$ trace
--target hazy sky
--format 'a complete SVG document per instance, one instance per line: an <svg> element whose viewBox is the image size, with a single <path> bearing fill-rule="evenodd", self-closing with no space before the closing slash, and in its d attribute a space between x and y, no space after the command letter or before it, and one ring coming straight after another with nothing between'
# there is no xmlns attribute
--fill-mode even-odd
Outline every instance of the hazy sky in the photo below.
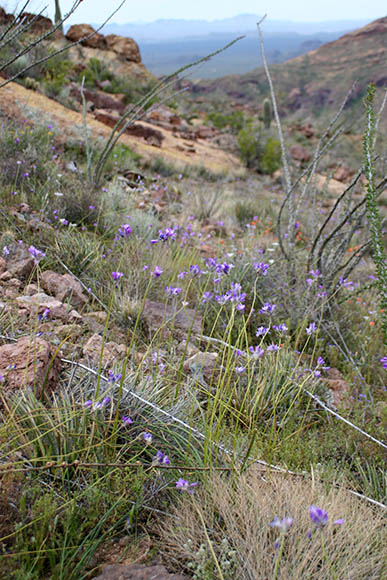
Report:
<svg viewBox="0 0 387 580"><path fill-rule="evenodd" d="M211 20L231 17L239 14L248 13L261 15L267 13L269 19L276 19L298 21L351 20L363 19L371 20L387 15L387 0L324 0L320 1L312 0L127 0L117 15L113 18L113 22L133 22L139 20L151 21L161 18L178 18ZM119 5L119 0L84 0L69 22L102 22L113 9ZM34 10L48 6L49 12L53 13L54 0L32 0L29 8ZM24 0L12 0L4 1L0 0L0 4L6 5L10 11L14 6L24 4ZM73 0L60 0L62 12L66 12L73 4Z"/></svg>

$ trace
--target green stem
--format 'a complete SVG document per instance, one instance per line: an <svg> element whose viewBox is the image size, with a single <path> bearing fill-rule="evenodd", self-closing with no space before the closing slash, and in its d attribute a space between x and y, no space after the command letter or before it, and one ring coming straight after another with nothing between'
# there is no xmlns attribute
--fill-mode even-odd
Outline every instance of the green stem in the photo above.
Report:
<svg viewBox="0 0 387 580"><path fill-rule="evenodd" d="M285 535L283 532L281 535L281 539L275 566L273 573L273 575L272 580L276 580L278 575L281 560L284 546L285 539Z"/></svg>

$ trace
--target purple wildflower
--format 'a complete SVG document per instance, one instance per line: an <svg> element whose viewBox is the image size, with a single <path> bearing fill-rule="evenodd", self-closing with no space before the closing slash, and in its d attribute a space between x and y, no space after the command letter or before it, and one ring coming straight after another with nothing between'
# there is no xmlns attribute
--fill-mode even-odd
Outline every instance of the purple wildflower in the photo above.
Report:
<svg viewBox="0 0 387 580"><path fill-rule="evenodd" d="M272 314L274 311L276 307L276 305L274 304L270 304L269 302L265 302L265 303L259 311L259 313L264 314Z"/></svg>
<svg viewBox="0 0 387 580"><path fill-rule="evenodd" d="M256 271L264 276L266 276L269 268L270 267L269 264L262 262L260 263L254 263L253 266Z"/></svg>
<svg viewBox="0 0 387 580"><path fill-rule="evenodd" d="M198 265L196 263L195 265L191 265L189 269L191 274L193 275L197 275L199 278L202 273L202 272Z"/></svg>
<svg viewBox="0 0 387 580"><path fill-rule="evenodd" d="M256 360L262 357L265 351L261 348L258 346L255 347L251 346L249 347L249 351L253 359Z"/></svg>
<svg viewBox="0 0 387 580"><path fill-rule="evenodd" d="M155 279L156 278L160 277L163 272L162 268L159 266L155 266L155 267L152 273L151 271L151 277L152 275Z"/></svg>
<svg viewBox="0 0 387 580"><path fill-rule="evenodd" d="M277 516L276 515L274 519L270 524L270 526L277 528L278 528L281 535L285 535L291 527L293 524L293 518L287 517L283 518L282 520ZM274 545L275 549L278 549L280 544L280 535L275 541Z"/></svg>
<svg viewBox="0 0 387 580"><path fill-rule="evenodd" d="M37 264L41 259L45 257L45 253L42 251L36 248L32 245L28 248L28 250L30 254L34 259L34 263Z"/></svg>
<svg viewBox="0 0 387 580"><path fill-rule="evenodd" d="M118 233L122 238L126 237L130 235L132 230L130 225L128 224L125 224L121 225L118 231Z"/></svg>
<svg viewBox="0 0 387 580"><path fill-rule="evenodd" d="M306 328L306 332L308 336L312 335L317 329L317 327L315 323L313 322Z"/></svg>
<svg viewBox="0 0 387 580"><path fill-rule="evenodd" d="M143 438L147 445L151 444L152 442L153 437L151 433L147 432L144 432L143 434Z"/></svg>
<svg viewBox="0 0 387 580"><path fill-rule="evenodd" d="M270 333L270 329L267 327L261 326L257 329L256 334L257 337L266 335L266 334Z"/></svg>
<svg viewBox="0 0 387 580"><path fill-rule="evenodd" d="M387 368L387 356L385 356L381 358L380 360L381 364L382 362L383 368Z"/></svg>
<svg viewBox="0 0 387 580"><path fill-rule="evenodd" d="M210 301L212 297L212 293L208 291L205 291L202 298L202 304L205 304Z"/></svg>
<svg viewBox="0 0 387 580"><path fill-rule="evenodd" d="M288 331L288 327L283 323L282 323L278 325L273 325L273 329L280 333L286 333Z"/></svg>
<svg viewBox="0 0 387 580"><path fill-rule="evenodd" d="M122 278L124 274L122 272L114 271L112 273L112 277L114 281L118 281Z"/></svg>
<svg viewBox="0 0 387 580"><path fill-rule="evenodd" d="M154 456L154 461L162 465L170 465L170 463L169 456L161 451L162 450L158 450L155 457Z"/></svg>
<svg viewBox="0 0 387 580"><path fill-rule="evenodd" d="M328 513L324 510L312 504L309 509L310 519L314 525L314 529L308 531L308 537L310 538L315 530L321 530L325 527L328 522ZM338 525L343 525L345 520L341 518L334 521L333 524Z"/></svg>
<svg viewBox="0 0 387 580"><path fill-rule="evenodd" d="M133 422L133 420L128 416L122 416L122 420L125 425L131 425Z"/></svg>
<svg viewBox="0 0 387 580"><path fill-rule="evenodd" d="M181 292L182 291L181 288L177 287L166 286L165 289L166 294L169 296L178 296Z"/></svg>
<svg viewBox="0 0 387 580"><path fill-rule="evenodd" d="M276 352L280 350L280 346L279 346L275 344L271 344L266 348L267 352Z"/></svg>
<svg viewBox="0 0 387 580"><path fill-rule="evenodd" d="M243 374L246 370L246 367L242 366L240 366L235 368L236 373L239 375Z"/></svg>
<svg viewBox="0 0 387 580"><path fill-rule="evenodd" d="M177 482L176 483L175 487L181 491L181 492L186 491L192 495L194 493L194 489L191 489L199 484L196 482L190 484L187 480L182 479L184 478L179 478Z"/></svg>

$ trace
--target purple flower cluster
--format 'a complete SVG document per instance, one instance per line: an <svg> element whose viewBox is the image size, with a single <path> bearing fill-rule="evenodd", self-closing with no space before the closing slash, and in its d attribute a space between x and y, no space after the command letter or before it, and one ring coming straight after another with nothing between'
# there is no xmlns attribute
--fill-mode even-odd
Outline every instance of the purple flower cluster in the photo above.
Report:
<svg viewBox="0 0 387 580"><path fill-rule="evenodd" d="M166 286L165 289L166 294L171 297L175 297L179 295L180 294L182 290L180 287L176 287Z"/></svg>
<svg viewBox="0 0 387 580"><path fill-rule="evenodd" d="M177 229L168 227L163 230L159 229L159 238L157 239L153 239L149 242L152 244L156 244L160 241L166 242L171 239L171 240L175 240L177 235Z"/></svg>
<svg viewBox="0 0 387 580"><path fill-rule="evenodd" d="M107 406L110 403L111 399L110 397L106 397L101 400L102 401L97 401L89 400L84 403L84 407L89 408L90 408L94 411L100 410Z"/></svg>
<svg viewBox="0 0 387 580"><path fill-rule="evenodd" d="M242 288L240 284L236 283L231 283L230 289L225 293L221 295L216 295L214 300L221 305L225 305L227 303L232 303L238 311L242 311L246 308L244 302L246 298L247 294L242 292Z"/></svg>
<svg viewBox="0 0 387 580"><path fill-rule="evenodd" d="M268 272L268 270L270 266L269 264L263 262L257 263L256 262L252 264L257 273L262 274L260 275L266 276Z"/></svg>
<svg viewBox="0 0 387 580"><path fill-rule="evenodd" d="M32 245L28 248L28 251L33 258L34 259L34 263L36 264L40 263L38 262L45 257L45 253Z"/></svg>
<svg viewBox="0 0 387 580"><path fill-rule="evenodd" d="M310 539L316 530L322 531L328 522L328 513L324 510L312 504L309 509L309 513L310 519L314 527L308 531L307 535ZM285 517L281 519L277 515L269 525L278 529L281 535L275 540L274 548L278 549L280 542L280 538L284 536L289 531L293 524L293 518L289 517ZM338 525L343 525L345 520L341 518L334 521L333 524Z"/></svg>
<svg viewBox="0 0 387 580"><path fill-rule="evenodd" d="M118 231L118 235L122 238L128 237L131 234L132 230L130 225L128 224L125 224L121 225Z"/></svg>
<svg viewBox="0 0 387 580"><path fill-rule="evenodd" d="M259 311L260 314L267 314L271 315L274 311L276 307L276 305L274 304L270 304L269 302L265 302L265 303L261 308Z"/></svg>

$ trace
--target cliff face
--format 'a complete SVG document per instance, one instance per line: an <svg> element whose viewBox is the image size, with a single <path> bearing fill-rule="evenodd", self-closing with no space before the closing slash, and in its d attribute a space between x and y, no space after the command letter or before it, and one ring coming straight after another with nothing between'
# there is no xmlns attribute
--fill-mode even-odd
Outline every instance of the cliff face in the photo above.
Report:
<svg viewBox="0 0 387 580"><path fill-rule="evenodd" d="M325 44L310 52L281 64L273 65L270 68L278 98L284 111L294 111L305 108L317 112L324 106L335 107L340 103L353 84L356 83L350 101L359 100L365 93L367 85L372 82L381 87L387 87L387 17L375 21L360 29L347 34L335 41ZM266 76L262 68L244 75L230 76L211 82L203 82L195 86L194 90L198 93L222 92L234 100L254 106L259 104L262 98L268 91Z"/></svg>

